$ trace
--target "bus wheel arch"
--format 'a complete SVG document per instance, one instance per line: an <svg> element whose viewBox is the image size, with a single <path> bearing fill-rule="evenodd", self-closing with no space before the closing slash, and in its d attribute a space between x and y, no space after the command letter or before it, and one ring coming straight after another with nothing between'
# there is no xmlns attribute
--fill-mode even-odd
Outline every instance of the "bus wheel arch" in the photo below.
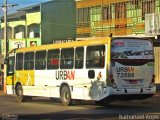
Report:
<svg viewBox="0 0 160 120"><path fill-rule="evenodd" d="M71 93L69 85L66 83L62 83L60 87L60 98L63 104L63 105L68 106L72 104Z"/></svg>

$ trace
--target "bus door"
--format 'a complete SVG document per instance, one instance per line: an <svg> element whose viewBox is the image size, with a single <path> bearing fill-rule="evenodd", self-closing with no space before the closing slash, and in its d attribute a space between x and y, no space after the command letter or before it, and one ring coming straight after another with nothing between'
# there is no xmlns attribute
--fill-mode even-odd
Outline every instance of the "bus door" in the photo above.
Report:
<svg viewBox="0 0 160 120"><path fill-rule="evenodd" d="M105 52L106 46L104 45L98 45L94 46L88 46L86 49L86 68L84 73L85 73L84 86L84 95L85 99L99 100L104 95L106 80L105 57Z"/></svg>
<svg viewBox="0 0 160 120"><path fill-rule="evenodd" d="M7 68L7 94L14 94L14 75L15 61L15 56L13 55L14 56L10 56L8 57Z"/></svg>

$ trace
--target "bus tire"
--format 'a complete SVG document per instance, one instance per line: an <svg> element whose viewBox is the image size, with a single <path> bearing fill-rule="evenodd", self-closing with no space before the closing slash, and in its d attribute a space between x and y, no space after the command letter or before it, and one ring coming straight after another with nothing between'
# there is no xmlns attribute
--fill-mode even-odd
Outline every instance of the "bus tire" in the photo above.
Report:
<svg viewBox="0 0 160 120"><path fill-rule="evenodd" d="M17 101L19 102L23 102L24 101L23 90L21 85L19 85L21 84L17 85L16 89Z"/></svg>
<svg viewBox="0 0 160 120"><path fill-rule="evenodd" d="M68 106L72 104L71 95L70 90L68 86L64 85L61 90L60 96L61 100L61 102L64 104L62 105Z"/></svg>
<svg viewBox="0 0 160 120"><path fill-rule="evenodd" d="M28 101L26 102L31 101L32 101L32 96L23 96L23 101Z"/></svg>
<svg viewBox="0 0 160 120"><path fill-rule="evenodd" d="M95 101L95 104L98 105L102 106L107 105L111 104L110 103L109 101Z"/></svg>
<svg viewBox="0 0 160 120"><path fill-rule="evenodd" d="M98 105L104 105L105 104L104 101L95 101L95 104Z"/></svg>

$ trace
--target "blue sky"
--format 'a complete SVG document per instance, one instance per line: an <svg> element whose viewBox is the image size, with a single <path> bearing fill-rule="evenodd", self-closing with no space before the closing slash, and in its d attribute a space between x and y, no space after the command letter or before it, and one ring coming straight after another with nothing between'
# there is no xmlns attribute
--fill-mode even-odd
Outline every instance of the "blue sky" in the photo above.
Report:
<svg viewBox="0 0 160 120"><path fill-rule="evenodd" d="M22 8L28 6L41 3L44 2L51 1L49 0L7 0L7 3L10 4L18 4L18 6L11 8L8 9L8 14L16 12L16 9ZM1 7L0 8L0 16L3 16L3 11ZM0 0L0 6L4 4L4 0Z"/></svg>

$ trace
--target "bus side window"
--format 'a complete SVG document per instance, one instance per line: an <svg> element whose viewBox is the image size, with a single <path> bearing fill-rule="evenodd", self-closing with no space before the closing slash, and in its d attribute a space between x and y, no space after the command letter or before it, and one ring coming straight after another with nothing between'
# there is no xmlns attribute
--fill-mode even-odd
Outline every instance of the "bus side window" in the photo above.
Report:
<svg viewBox="0 0 160 120"><path fill-rule="evenodd" d="M68 48L66 49L62 49L61 52L61 59L60 68L63 69L72 69L73 68L73 64L74 60L73 62L74 54L74 48Z"/></svg>
<svg viewBox="0 0 160 120"><path fill-rule="evenodd" d="M38 70L42 70L46 69L46 51L37 51L35 55L35 69Z"/></svg>
<svg viewBox="0 0 160 120"><path fill-rule="evenodd" d="M14 56L12 57L8 57L8 63L7 74L13 74L14 72L14 67L15 61L15 57Z"/></svg>
<svg viewBox="0 0 160 120"><path fill-rule="evenodd" d="M75 68L78 69L82 69L83 68L83 64L84 60L83 61L84 57L84 48L82 47L78 47L77 49L76 47L75 54Z"/></svg>
<svg viewBox="0 0 160 120"><path fill-rule="evenodd" d="M34 52L27 52L29 53L25 53L24 58L24 70L33 70L34 68Z"/></svg>
<svg viewBox="0 0 160 120"><path fill-rule="evenodd" d="M91 46L87 47L87 51L86 62L86 67L89 68L103 68L104 67L105 59L104 60L105 56L105 46L104 45L101 45L97 46Z"/></svg>
<svg viewBox="0 0 160 120"><path fill-rule="evenodd" d="M56 50L48 50L47 63L47 69L58 69L59 67L59 60L60 50L58 49L54 49Z"/></svg>
<svg viewBox="0 0 160 120"><path fill-rule="evenodd" d="M16 56L16 70L23 70L23 53L17 53Z"/></svg>

